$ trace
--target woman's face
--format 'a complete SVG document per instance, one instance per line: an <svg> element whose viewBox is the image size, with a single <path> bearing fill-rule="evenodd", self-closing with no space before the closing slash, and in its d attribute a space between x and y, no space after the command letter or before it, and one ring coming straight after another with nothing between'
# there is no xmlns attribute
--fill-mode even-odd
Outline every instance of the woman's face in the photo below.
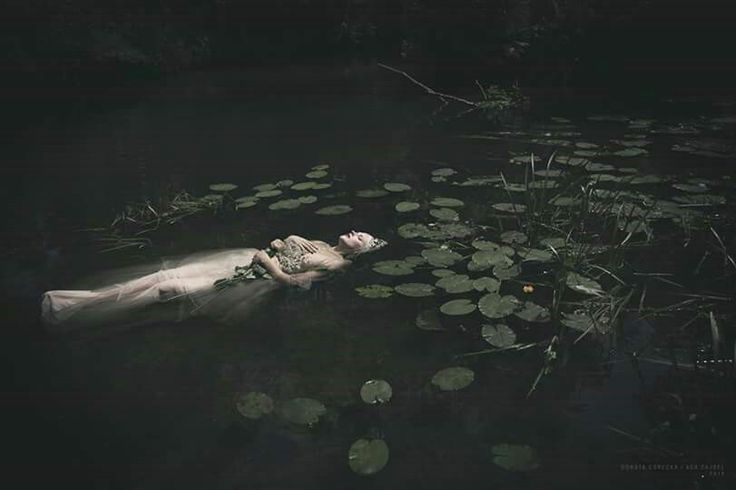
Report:
<svg viewBox="0 0 736 490"><path fill-rule="evenodd" d="M348 233L344 234L339 237L339 241L342 246L347 249L355 251L360 250L367 246L373 238L373 236L369 234L364 232L359 232L351 231Z"/></svg>

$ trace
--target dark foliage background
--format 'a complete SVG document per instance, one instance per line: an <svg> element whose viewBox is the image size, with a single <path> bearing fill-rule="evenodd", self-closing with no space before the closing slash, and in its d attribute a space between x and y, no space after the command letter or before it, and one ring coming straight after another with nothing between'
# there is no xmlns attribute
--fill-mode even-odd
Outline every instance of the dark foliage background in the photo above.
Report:
<svg viewBox="0 0 736 490"><path fill-rule="evenodd" d="M731 48L734 12L727 0L266 0L66 0L7 0L0 23L0 51L2 58L2 84L5 95L72 87L113 84L195 67L242 66L310 60L335 61L354 58L489 67L500 81L516 81L529 85L576 84L580 86L675 87L680 88L729 87L734 79L734 52Z"/></svg>

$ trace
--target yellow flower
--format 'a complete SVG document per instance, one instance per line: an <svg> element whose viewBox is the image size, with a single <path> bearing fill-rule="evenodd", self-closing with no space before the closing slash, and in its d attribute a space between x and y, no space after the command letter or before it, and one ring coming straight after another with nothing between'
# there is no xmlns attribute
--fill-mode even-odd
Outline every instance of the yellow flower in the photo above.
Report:
<svg viewBox="0 0 736 490"><path fill-rule="evenodd" d="M529 284L525 284L522 289L524 293L529 294L534 292L534 288L533 285Z"/></svg>

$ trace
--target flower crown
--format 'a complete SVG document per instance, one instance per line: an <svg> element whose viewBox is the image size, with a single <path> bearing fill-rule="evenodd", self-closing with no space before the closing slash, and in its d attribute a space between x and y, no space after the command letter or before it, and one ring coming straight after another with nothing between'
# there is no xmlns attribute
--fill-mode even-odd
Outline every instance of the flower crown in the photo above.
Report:
<svg viewBox="0 0 736 490"><path fill-rule="evenodd" d="M359 254L366 253L375 251L382 248L388 244L388 242L380 238L374 237L361 249L356 253Z"/></svg>

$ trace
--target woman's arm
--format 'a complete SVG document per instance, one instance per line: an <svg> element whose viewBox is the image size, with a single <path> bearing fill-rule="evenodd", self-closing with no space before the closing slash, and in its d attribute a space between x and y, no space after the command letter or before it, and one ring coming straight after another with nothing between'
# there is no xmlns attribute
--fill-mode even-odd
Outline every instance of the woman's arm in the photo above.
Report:
<svg viewBox="0 0 736 490"><path fill-rule="evenodd" d="M254 257L253 261L262 265L275 280L283 284L308 288L312 282L323 280L332 272L342 268L350 262L347 261L320 261L320 264L314 263L310 265L315 269L307 271L293 274L287 274L282 270L276 257L270 257L262 251L258 251Z"/></svg>

